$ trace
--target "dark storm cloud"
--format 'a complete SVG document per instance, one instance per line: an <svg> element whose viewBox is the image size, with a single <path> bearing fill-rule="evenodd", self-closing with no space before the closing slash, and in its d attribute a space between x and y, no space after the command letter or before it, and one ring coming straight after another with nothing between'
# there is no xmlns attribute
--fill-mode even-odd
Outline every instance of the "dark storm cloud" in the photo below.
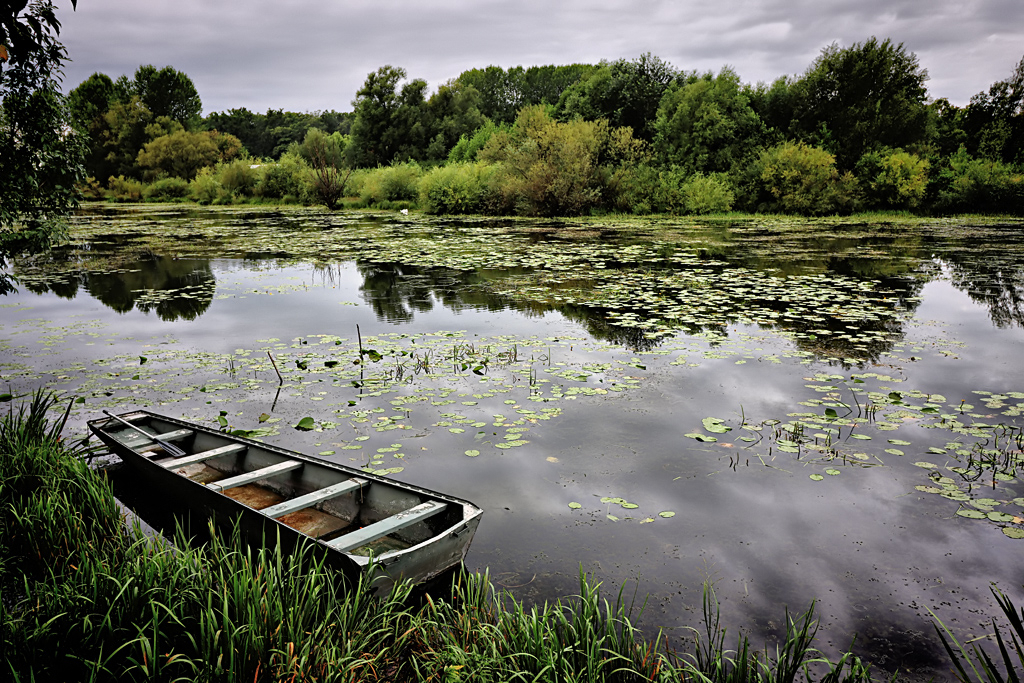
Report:
<svg viewBox="0 0 1024 683"><path fill-rule="evenodd" d="M113 76L133 73L138 64L172 65L194 79L207 112L243 106L260 112L272 107L291 110L346 109L368 73L387 63L406 68L410 77L426 79L434 87L466 69L493 64L503 66L588 62L653 53L681 69L707 71L731 64L745 81L755 82L803 72L824 47L834 42L846 46L874 35L903 43L930 73L929 93L963 104L974 94L1012 73L1024 46L1024 13L1018 0L755 0L626 0L570 1L450 0L430 2L387 0L336 3L307 0L82 0L76 13L62 0L63 38L74 61L66 70L69 89L97 70Z"/></svg>

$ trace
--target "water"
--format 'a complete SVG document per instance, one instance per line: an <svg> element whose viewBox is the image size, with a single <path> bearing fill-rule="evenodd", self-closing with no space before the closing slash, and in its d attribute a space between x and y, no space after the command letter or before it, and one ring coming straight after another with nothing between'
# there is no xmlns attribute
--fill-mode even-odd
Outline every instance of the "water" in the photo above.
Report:
<svg viewBox="0 0 1024 683"><path fill-rule="evenodd" d="M651 597L640 623L682 637L698 622L703 581L713 580L727 626L746 628L756 644L782 633L785 607L799 613L815 598L823 651L854 648L882 670L948 678L948 666L931 624L930 609L965 639L985 634L997 610L988 589L992 581L1020 603L1024 516L1024 487L1018 479L1023 376L1021 225L956 221L879 225L797 222L587 221L573 222L407 220L390 215L148 207L88 211L76 221L73 244L40 261L15 264L22 291L0 303L0 373L13 394L48 385L80 398L71 423L78 430L102 410L138 407L237 429L268 429L267 441L348 464L394 470L391 476L472 500L486 511L467 563L527 601L572 594L580 566L614 591L621 585ZM316 432L291 428L306 415L317 421Z"/></svg>

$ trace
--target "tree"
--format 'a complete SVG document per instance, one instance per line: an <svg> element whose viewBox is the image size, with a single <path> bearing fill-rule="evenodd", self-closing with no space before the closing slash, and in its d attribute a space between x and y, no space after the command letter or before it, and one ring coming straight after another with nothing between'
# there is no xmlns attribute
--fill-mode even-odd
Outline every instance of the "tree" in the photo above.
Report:
<svg viewBox="0 0 1024 683"><path fill-rule="evenodd" d="M686 174L723 172L730 171L743 157L747 149L758 146L765 136L765 129L756 113L752 110L742 89L738 75L730 67L724 67L717 77L709 73L689 79L685 84L673 84L663 97L654 127L656 131L655 147L661 153L663 162L669 165L679 165Z"/></svg>
<svg viewBox="0 0 1024 683"><path fill-rule="evenodd" d="M328 209L333 211L344 194L345 187L351 172L351 168L346 168L345 159L346 139L339 133L327 134L318 128L310 128L298 149L303 159L308 163L314 174L313 189L314 194Z"/></svg>
<svg viewBox="0 0 1024 683"><path fill-rule="evenodd" d="M68 102L74 124L86 137L87 150L84 162L86 175L93 178L106 179L114 170L106 159L108 152L104 145L103 132L106 126L104 116L116 102L116 92L113 80L105 74L94 73L69 93Z"/></svg>
<svg viewBox="0 0 1024 683"><path fill-rule="evenodd" d="M130 102L132 97L137 97L155 117L166 116L179 122L186 128L192 128L197 125L202 109L201 99L192 81L187 75L168 66L158 70L153 65L143 65L138 68L131 80L124 76L119 77L114 85L118 100L123 103Z"/></svg>
<svg viewBox="0 0 1024 683"><path fill-rule="evenodd" d="M158 136L152 133L167 134L174 131L161 127L160 132L150 127L154 120L153 114L137 96L133 96L129 102L116 102L103 116L102 127L99 132L99 137L106 152L102 169L108 172L103 175L115 176L141 177L141 171L137 163L138 154L145 144ZM169 125L173 120L164 118ZM94 176L104 181L103 176Z"/></svg>
<svg viewBox="0 0 1024 683"><path fill-rule="evenodd" d="M463 136L470 136L485 123L486 119L480 111L479 106L481 96L475 87L463 85L456 80L441 85L427 103L432 134L426 156L430 160L444 160Z"/></svg>
<svg viewBox="0 0 1024 683"><path fill-rule="evenodd" d="M181 129L166 135L160 135L144 145L137 157L137 162L140 167L149 171L149 175L157 177L169 176L192 180L200 169L231 160L237 155L241 148L241 143L235 136L220 134L215 131L192 132Z"/></svg>
<svg viewBox="0 0 1024 683"><path fill-rule="evenodd" d="M652 140L655 134L654 125L660 102L669 86L680 76L678 70L659 58L647 53L634 60L621 59L609 64L604 63L586 78L568 88L562 93L556 108L556 117L563 121L578 117L587 120L607 119L612 127L629 126L636 137L648 141Z"/></svg>
<svg viewBox="0 0 1024 683"><path fill-rule="evenodd" d="M1024 58L1022 58L1009 78L992 84L987 93L980 93L972 97L964 115L964 124L968 138L968 150L982 157L1007 163L1024 163Z"/></svg>
<svg viewBox="0 0 1024 683"><path fill-rule="evenodd" d="M73 185L83 177L82 161L84 150L81 138L71 126L71 116L60 90L61 68L67 57L66 50L58 40L60 28L53 3L48 0L9 0L0 6L0 164L0 267L19 253L42 251L65 233L67 215L77 206L78 194ZM0 272L0 295L13 291L13 278Z"/></svg>
<svg viewBox="0 0 1024 683"><path fill-rule="evenodd" d="M928 129L927 92L925 84L928 78L927 71L920 67L916 54L905 50L902 43L895 45L889 40L880 41L873 36L862 44L858 43L848 48L840 48L836 43L828 46L795 84L795 132L805 141L822 147L835 154L839 169L851 169L865 152L883 148L902 148L912 151L925 141Z"/></svg>
<svg viewBox="0 0 1024 683"><path fill-rule="evenodd" d="M561 66L512 67L507 70L492 65L484 69L474 69L463 72L456 80L464 87L473 86L482 96L479 105L480 113L500 125L513 123L522 108L540 104L555 105L564 91L598 68L584 63Z"/></svg>
<svg viewBox="0 0 1024 683"><path fill-rule="evenodd" d="M354 167L371 167L423 157L430 138L431 120L425 97L427 86L425 81L418 79L403 84L400 91L398 85L407 75L404 69L386 65L369 75L353 102L354 115L347 152L350 165Z"/></svg>
<svg viewBox="0 0 1024 683"><path fill-rule="evenodd" d="M769 85L762 83L752 86L746 86L744 90L751 108L758 116L766 127L768 135L776 142L780 142L792 136L793 123L796 104L796 96L794 87L796 80L788 75L778 78Z"/></svg>
<svg viewBox="0 0 1024 683"><path fill-rule="evenodd" d="M81 130L88 132L90 125L108 111L110 107L116 100L117 95L113 80L105 74L97 72L90 76L69 93L68 104L76 124Z"/></svg>
<svg viewBox="0 0 1024 683"><path fill-rule="evenodd" d="M521 89L521 67L507 71L500 67L491 65L483 69L473 69L464 72L455 80L464 87L473 87L480 94L479 111L485 116L498 124L510 124L514 121L523 105L523 99Z"/></svg>

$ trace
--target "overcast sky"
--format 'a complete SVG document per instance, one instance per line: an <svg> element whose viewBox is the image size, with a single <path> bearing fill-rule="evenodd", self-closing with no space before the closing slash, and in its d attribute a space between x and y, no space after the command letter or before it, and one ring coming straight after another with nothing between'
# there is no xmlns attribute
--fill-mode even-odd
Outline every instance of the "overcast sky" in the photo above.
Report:
<svg viewBox="0 0 1024 683"><path fill-rule="evenodd" d="M71 10L70 0L58 0L63 40L73 61L66 69L65 87L68 91L97 70L113 77L133 73L140 64L169 65L188 74L197 86L206 113L244 106L258 112L279 108L292 111L351 110L351 102L368 73L386 64L405 68L411 78L424 78L434 87L474 67L585 63L635 57L648 51L683 70L715 71L730 64L745 82L770 81L782 75L802 73L826 45L836 42L845 47L874 35L903 43L929 72L929 94L964 106L972 95L1009 76L1024 54L1024 0L279 0L79 0L77 12Z"/></svg>

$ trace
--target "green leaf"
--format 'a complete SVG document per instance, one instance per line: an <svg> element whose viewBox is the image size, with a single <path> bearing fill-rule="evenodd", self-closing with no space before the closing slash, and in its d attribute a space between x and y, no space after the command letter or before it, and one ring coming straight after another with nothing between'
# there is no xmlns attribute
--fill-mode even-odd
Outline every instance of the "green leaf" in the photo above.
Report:
<svg viewBox="0 0 1024 683"><path fill-rule="evenodd" d="M724 425L724 420L713 417L707 417L702 420L704 428L711 433L724 433L731 431L731 427Z"/></svg>
<svg viewBox="0 0 1024 683"><path fill-rule="evenodd" d="M673 517L677 514L676 513L672 511L661 511L663 512L659 512L659 516L663 518L669 518Z"/></svg>
<svg viewBox="0 0 1024 683"><path fill-rule="evenodd" d="M315 428L315 423L313 418L308 416L301 419L294 427L296 429L302 431L309 431Z"/></svg>
<svg viewBox="0 0 1024 683"><path fill-rule="evenodd" d="M575 502L571 502L567 504L570 509L581 509L582 507L581 503Z"/></svg>
<svg viewBox="0 0 1024 683"><path fill-rule="evenodd" d="M258 423L263 423L270 419L270 415L266 413L262 413L258 418Z"/></svg>
<svg viewBox="0 0 1024 683"><path fill-rule="evenodd" d="M139 356L140 361L140 365L141 365L145 364L148 360L149 359L145 356Z"/></svg>
<svg viewBox="0 0 1024 683"><path fill-rule="evenodd" d="M808 475L810 479L816 481L820 481L824 479L824 476L820 474L815 473L815 474Z"/></svg>

